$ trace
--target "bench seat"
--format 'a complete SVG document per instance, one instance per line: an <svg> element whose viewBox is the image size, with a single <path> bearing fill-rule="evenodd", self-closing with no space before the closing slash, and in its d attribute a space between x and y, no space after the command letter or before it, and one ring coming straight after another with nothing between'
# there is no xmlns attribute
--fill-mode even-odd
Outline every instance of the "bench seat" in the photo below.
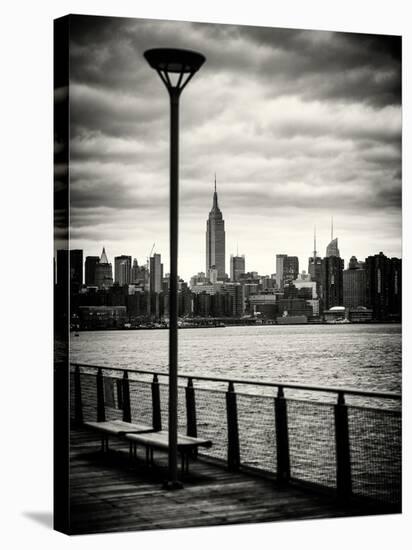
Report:
<svg viewBox="0 0 412 550"><path fill-rule="evenodd" d="M102 432L107 435L122 436L128 433L138 433L153 432L153 427L148 425L136 423L131 423L120 420L115 420L113 421L91 422L84 422L84 425L88 427Z"/></svg>
<svg viewBox="0 0 412 550"><path fill-rule="evenodd" d="M124 437L134 443L146 446L146 447L166 450L169 446L169 442L168 439L169 435L168 431L162 430L157 432L145 433L127 433ZM178 433L177 446L179 452L187 452L200 446L208 448L212 446L212 441L204 439L191 437L179 434Z"/></svg>

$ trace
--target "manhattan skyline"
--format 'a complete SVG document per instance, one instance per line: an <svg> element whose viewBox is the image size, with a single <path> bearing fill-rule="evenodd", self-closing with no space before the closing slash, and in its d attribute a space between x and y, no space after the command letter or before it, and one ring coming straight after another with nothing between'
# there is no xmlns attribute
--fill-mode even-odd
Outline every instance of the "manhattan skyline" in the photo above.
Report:
<svg viewBox="0 0 412 550"><path fill-rule="evenodd" d="M386 36L157 21L86 17L87 23L73 23L71 93L72 138L71 143L71 248L84 249L84 256L99 254L104 245L110 258L128 253L144 264L154 241L168 272L168 107L164 91L146 65L142 53L149 46L183 47L203 51L209 61L187 93L181 114L179 274L185 279L204 269L205 247L205 222L211 207L215 171L218 180L219 202L226 224L226 270L228 274L230 253L246 254L246 267L267 275L275 272L275 254L298 255L301 268L307 270L307 261L313 250L313 228L316 224L318 255L323 256L330 239L330 216L334 217L334 235L339 238L340 255L347 263L352 255L362 258L383 250L389 256L401 257L401 183L400 38Z"/></svg>

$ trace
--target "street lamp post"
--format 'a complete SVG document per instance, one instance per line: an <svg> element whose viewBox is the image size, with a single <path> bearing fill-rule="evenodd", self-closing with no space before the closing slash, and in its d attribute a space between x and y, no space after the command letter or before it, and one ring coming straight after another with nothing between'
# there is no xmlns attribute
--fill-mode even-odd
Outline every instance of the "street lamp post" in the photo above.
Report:
<svg viewBox="0 0 412 550"><path fill-rule="evenodd" d="M196 52L178 49L159 48L147 50L143 55L151 67L155 69L168 90L170 101L170 238L170 268L169 311L170 322L169 337L169 435L168 466L169 474L166 487L172 489L181 487L177 477L177 442L178 366L178 191L179 169L179 98L184 88L205 61L205 56Z"/></svg>

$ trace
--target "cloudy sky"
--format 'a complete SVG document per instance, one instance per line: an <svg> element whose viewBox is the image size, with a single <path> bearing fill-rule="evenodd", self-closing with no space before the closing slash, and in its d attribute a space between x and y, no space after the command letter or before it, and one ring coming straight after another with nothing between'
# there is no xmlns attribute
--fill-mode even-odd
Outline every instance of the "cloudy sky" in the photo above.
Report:
<svg viewBox="0 0 412 550"><path fill-rule="evenodd" d="M229 272L229 255L237 250L246 256L246 269L266 274L275 273L275 254L282 253L299 256L301 269L307 269L307 259L313 249L313 225L317 226L317 249L323 256L330 237L330 218L334 217L334 236L338 236L341 255L347 262L352 254L360 258L382 251L390 256L401 256L401 84L400 38L340 33L132 19L83 17L74 17L71 26L71 90L71 248L82 248L85 255L97 255L104 245L111 261L115 255L130 254L143 264L154 242L168 272L169 105L166 89L142 56L151 47L178 47L196 50L204 54L208 60L184 91L181 99L180 138L180 227L179 274L186 279L205 268L205 224L212 202L214 175L216 171L219 201L226 224L226 268Z"/></svg>

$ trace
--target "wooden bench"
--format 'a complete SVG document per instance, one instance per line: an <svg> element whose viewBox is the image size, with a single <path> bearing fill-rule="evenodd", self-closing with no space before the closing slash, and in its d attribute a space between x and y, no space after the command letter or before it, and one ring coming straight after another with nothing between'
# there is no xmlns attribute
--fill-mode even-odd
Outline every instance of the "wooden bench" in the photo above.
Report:
<svg viewBox="0 0 412 550"><path fill-rule="evenodd" d="M146 447L146 460L148 464L153 464L153 453L154 449L164 450L167 451L169 447L169 433L165 430L155 431L153 427L148 425L136 423L131 423L120 420L112 421L84 422L84 426L97 431L101 434L101 444L103 452L108 450L109 435L129 441L129 452L130 458L136 457L136 447L139 445ZM208 448L212 446L212 441L195 437L191 437L178 434L177 449L181 456L182 475L189 470L189 458L198 447L203 447Z"/></svg>
<svg viewBox="0 0 412 550"><path fill-rule="evenodd" d="M125 438L131 442L133 446L133 453L136 455L136 446L139 445L146 447L146 461L153 465L153 453L154 449L164 450L168 450L169 446L169 432L164 430L147 433L129 433L125 434ZM204 439L186 436L178 434L177 449L181 456L182 462L182 469L181 467L182 475L189 470L189 459L192 454L192 451L200 447L210 448L212 445L212 441Z"/></svg>
<svg viewBox="0 0 412 550"><path fill-rule="evenodd" d="M108 440L109 436L124 438L126 433L145 433L153 431L153 427L148 425L136 423L131 423L120 420L116 420L112 421L90 422L84 422L85 426L101 433L102 451L108 450Z"/></svg>

